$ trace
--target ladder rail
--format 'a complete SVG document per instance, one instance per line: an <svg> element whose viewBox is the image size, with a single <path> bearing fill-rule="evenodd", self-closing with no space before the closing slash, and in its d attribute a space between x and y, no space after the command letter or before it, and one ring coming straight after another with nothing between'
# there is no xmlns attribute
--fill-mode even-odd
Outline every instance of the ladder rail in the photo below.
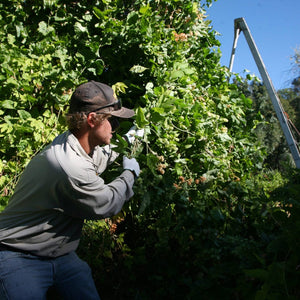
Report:
<svg viewBox="0 0 300 300"><path fill-rule="evenodd" d="M231 71L233 64L236 46L237 46L237 42L240 32L243 31L245 37L252 54L262 78L265 85L279 121L287 142L296 166L296 168L300 169L300 156L298 147L290 129L288 125L288 121L285 114L279 98L276 92L268 73L258 50L250 31L244 18L238 18L234 20L235 34L232 51L230 62L229 70Z"/></svg>
<svg viewBox="0 0 300 300"><path fill-rule="evenodd" d="M232 49L230 60L229 66L229 70L231 73L233 65L235 56L236 46L237 48L237 43L241 30L240 28L236 28L236 24L235 23L234 38Z"/></svg>

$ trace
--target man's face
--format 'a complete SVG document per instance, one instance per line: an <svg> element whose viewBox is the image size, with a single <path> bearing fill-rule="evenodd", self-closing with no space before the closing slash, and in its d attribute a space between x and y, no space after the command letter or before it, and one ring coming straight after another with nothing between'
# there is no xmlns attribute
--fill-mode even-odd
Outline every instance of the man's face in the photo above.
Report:
<svg viewBox="0 0 300 300"><path fill-rule="evenodd" d="M108 119L106 119L101 122L101 123L96 125L92 128L91 129L90 141L93 146L102 145L106 145L110 144L112 136L112 127Z"/></svg>

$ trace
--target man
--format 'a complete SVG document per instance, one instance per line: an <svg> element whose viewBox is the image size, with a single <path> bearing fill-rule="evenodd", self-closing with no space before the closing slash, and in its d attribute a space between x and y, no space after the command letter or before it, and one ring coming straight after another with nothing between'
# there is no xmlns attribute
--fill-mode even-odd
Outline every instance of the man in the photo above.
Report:
<svg viewBox="0 0 300 300"><path fill-rule="evenodd" d="M78 246L84 219L99 219L109 217L118 213L122 209L123 203L133 196L133 184L140 171L139 165L135 159L123 158L123 172L114 180L107 184L99 176L118 155L110 149L109 145L112 137L112 118L130 118L135 114L132 110L122 107L110 87L102 83L92 81L81 85L74 91L70 101L69 114L67 118L69 130L55 138L53 142L32 160L25 169L6 208L0 215L0 299L11 299L22 300L45 299L48 288L53 286L62 295L63 299L99 299L88 265L77 257L75 251Z"/></svg>

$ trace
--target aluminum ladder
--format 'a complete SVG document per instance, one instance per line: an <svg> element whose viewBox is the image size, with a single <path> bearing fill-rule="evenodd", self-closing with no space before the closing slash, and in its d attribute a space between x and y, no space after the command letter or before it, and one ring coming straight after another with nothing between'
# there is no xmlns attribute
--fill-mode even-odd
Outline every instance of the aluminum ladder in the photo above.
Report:
<svg viewBox="0 0 300 300"><path fill-rule="evenodd" d="M229 70L231 73L234 60L237 43L240 32L243 31L245 37L252 54L264 83L268 92L270 98L274 107L277 117L279 121L292 155L296 168L300 169L300 156L298 147L296 142L289 127L287 118L285 114L279 98L277 94L270 78L266 70L265 66L257 48L253 38L250 31L244 18L238 18L234 20L234 38L232 50L229 67Z"/></svg>

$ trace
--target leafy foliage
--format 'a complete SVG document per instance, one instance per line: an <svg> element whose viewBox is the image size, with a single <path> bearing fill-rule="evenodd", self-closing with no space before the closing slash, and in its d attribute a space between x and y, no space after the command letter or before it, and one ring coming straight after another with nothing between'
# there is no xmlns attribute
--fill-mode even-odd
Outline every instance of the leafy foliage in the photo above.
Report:
<svg viewBox="0 0 300 300"><path fill-rule="evenodd" d="M236 84L228 84L227 70L219 64L220 54L214 32L205 16L205 6L212 2L201 3L194 1L76 1L70 2L61 0L27 1L12 0L0 5L1 70L0 133L2 206L4 206L22 169L32 156L36 153L58 133L65 129L63 118L72 89L79 83L93 79L112 85L124 104L136 110L135 124L145 129L145 137L130 148L120 137L131 124L124 122L115 142L119 152L136 157L141 165L142 172L135 185L135 195L120 214L110 220L86 223L79 253L91 265L102 299L159 299L164 297L189 299L236 298L259 298L297 296L299 255L299 245L291 242L298 231L299 200L298 173L288 182L277 172L264 169L265 152L259 145L254 131L262 117L253 113L252 100L241 93ZM117 164L103 177L108 181L120 172ZM282 200L282 192L289 196ZM293 278L288 284L284 278ZM296 230L291 229L295 223Z"/></svg>
<svg viewBox="0 0 300 300"><path fill-rule="evenodd" d="M279 169L284 172L288 172L290 168L294 166L294 162L287 143L282 129L276 115L272 102L264 85L256 78L247 74L247 78L243 79L238 75L235 76L234 81L240 91L245 95L250 98L253 103L252 106L253 112L246 117L254 118L252 117L255 116L262 121L256 124L256 127L254 131L257 136L259 143L265 148L267 155L264 161L264 163L273 169ZM299 144L300 134L299 130L300 120L299 116L300 112L299 101L299 92L297 89L296 79L294 79L290 88L281 89L281 90L276 91L287 119L290 130L297 144Z"/></svg>

